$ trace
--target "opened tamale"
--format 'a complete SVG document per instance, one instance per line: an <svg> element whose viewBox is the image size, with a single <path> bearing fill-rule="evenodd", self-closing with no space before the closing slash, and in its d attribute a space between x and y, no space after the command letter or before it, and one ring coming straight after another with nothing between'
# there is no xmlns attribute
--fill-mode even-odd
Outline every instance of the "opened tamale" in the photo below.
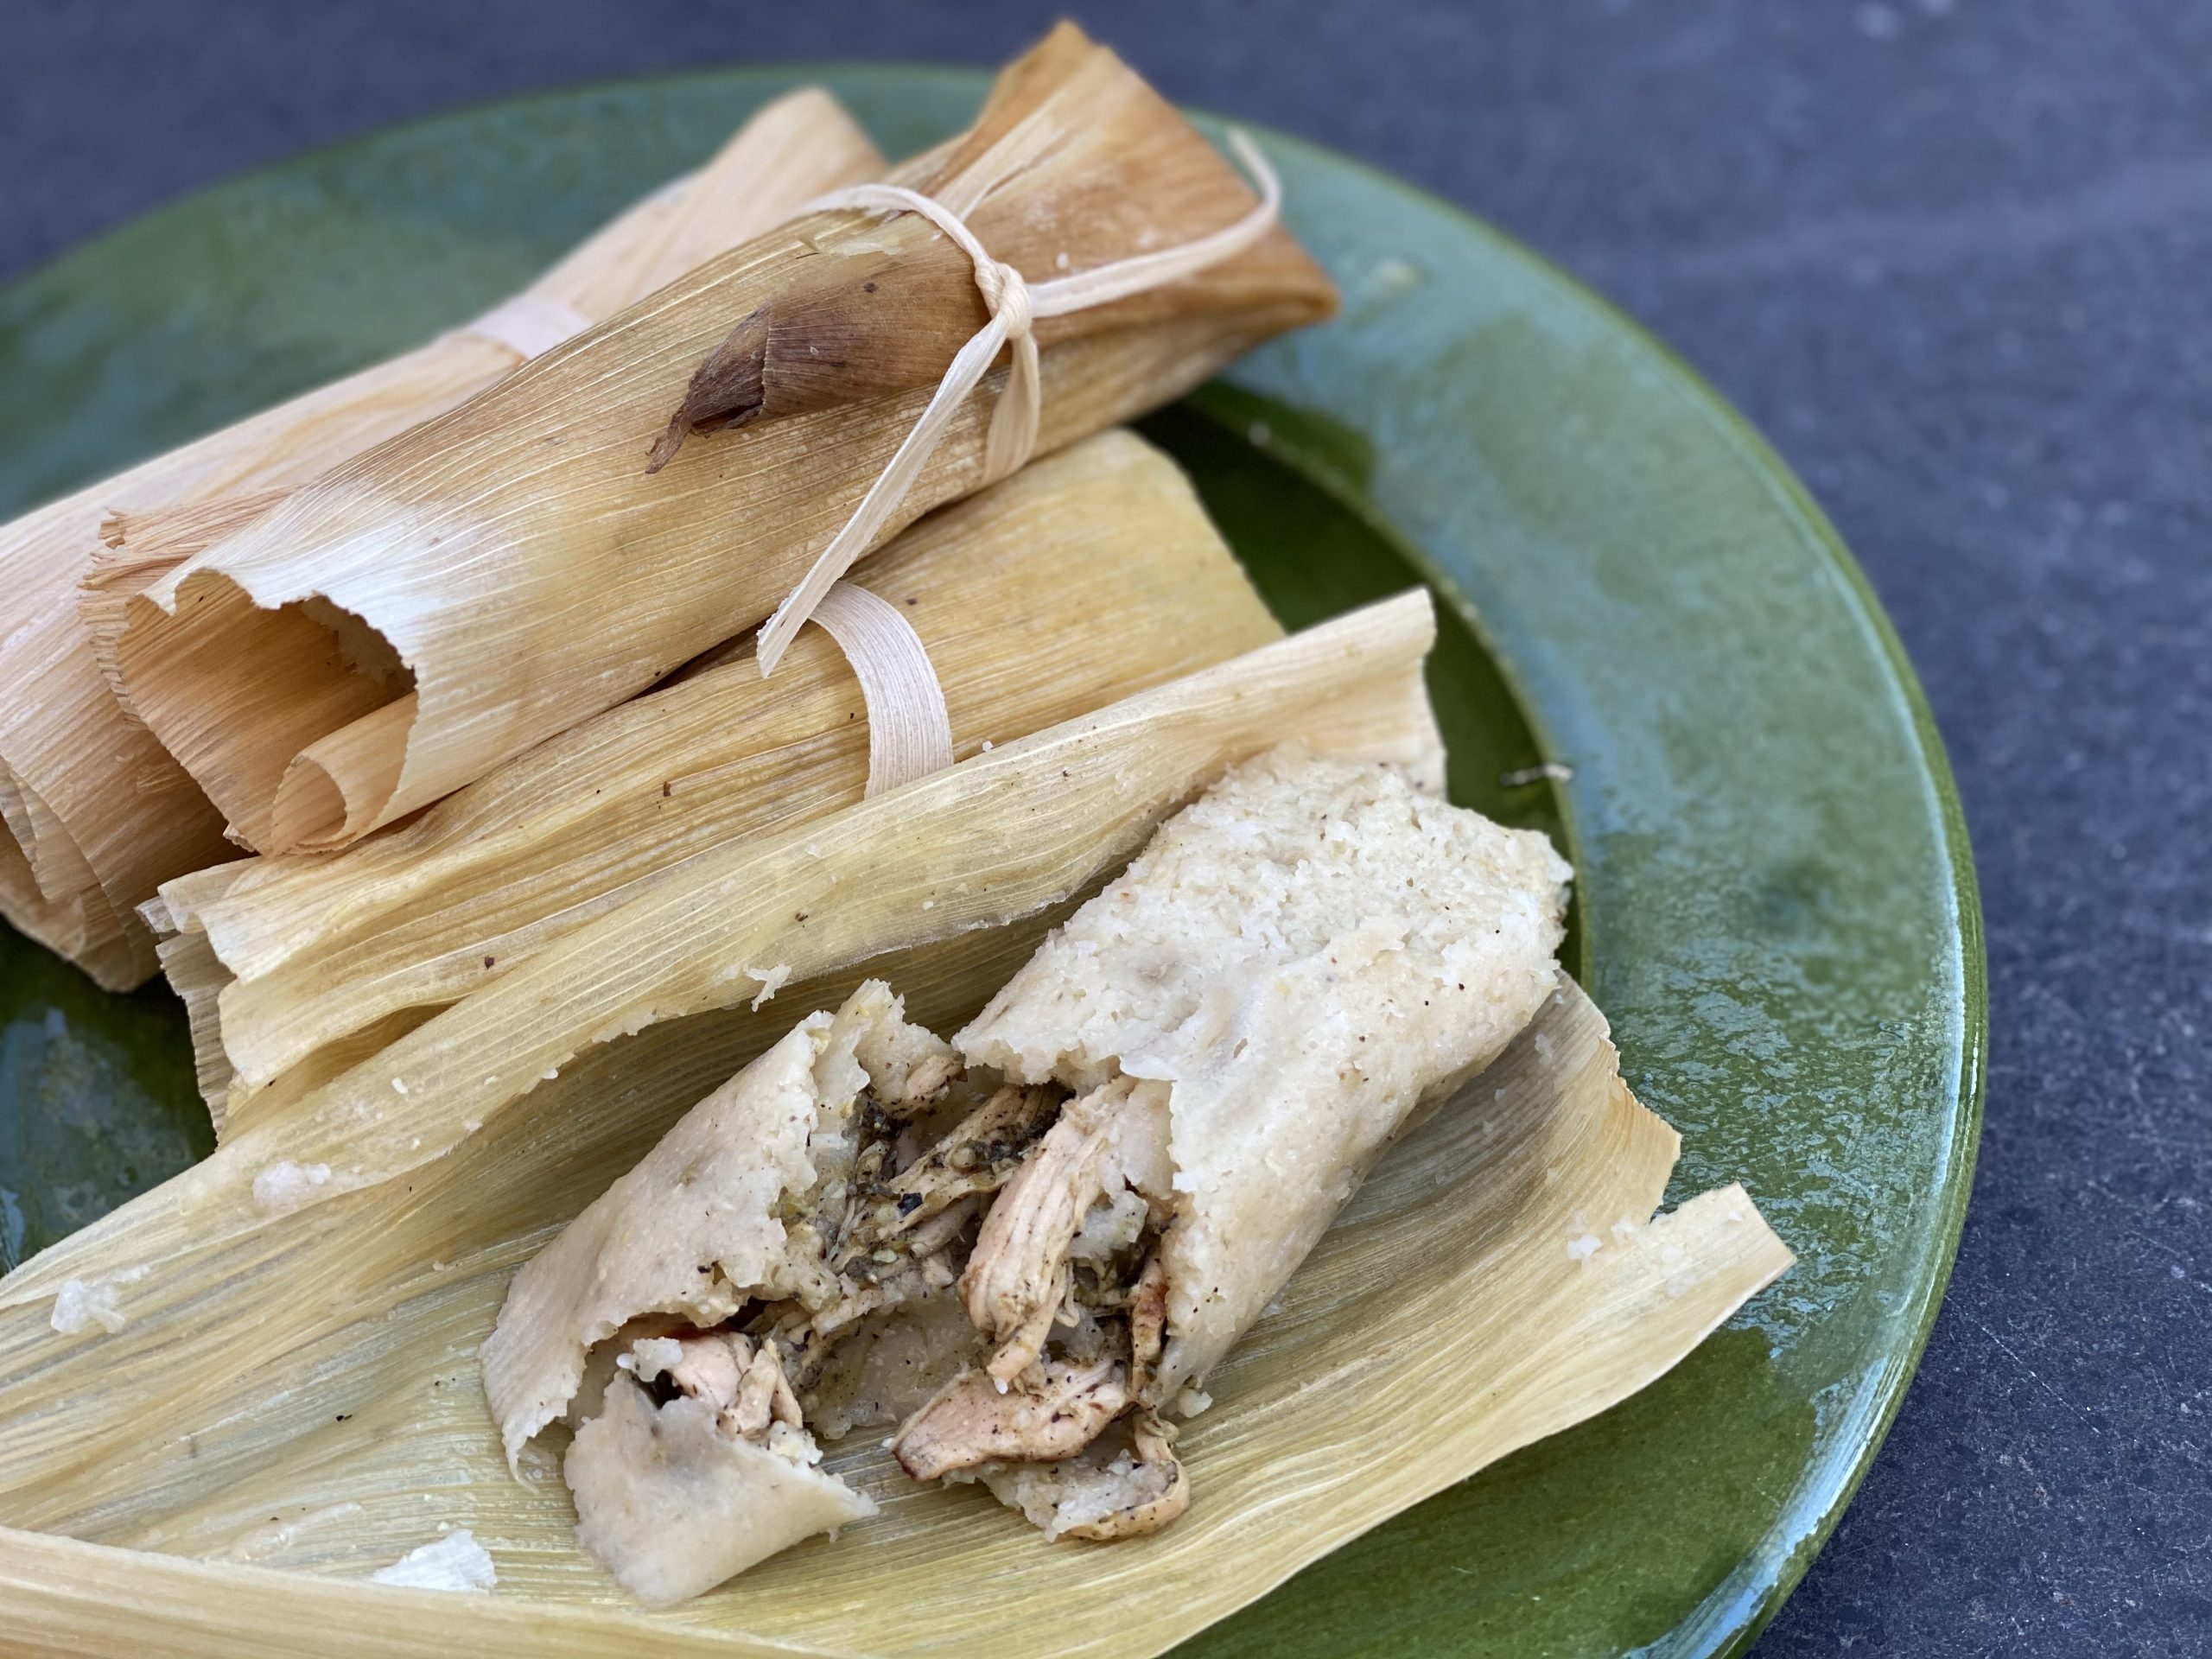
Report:
<svg viewBox="0 0 2212 1659"><path fill-rule="evenodd" d="M868 714L846 659L820 632L810 632L772 685L741 652L530 750L423 816L335 855L285 855L235 861L166 884L156 906L170 976L193 1008L202 1076L226 1134L276 1103L259 1091L334 1043L411 1011L416 1020L527 963L555 940L672 873L702 849L785 830L861 799L868 770ZM858 574L860 583L896 603L926 648L947 700L956 755L963 758L1263 644L1278 632L1176 466L1139 438L1117 429L1091 437L917 524Z"/></svg>
<svg viewBox="0 0 2212 1659"><path fill-rule="evenodd" d="M762 1029L750 1008L771 974L803 987L899 953L922 953L900 978L918 1016L940 1020L993 990L1035 942L1034 922L1123 861L1158 821L1233 761L1284 741L1301 740L1318 753L1373 754L1439 779L1442 752L1421 677L1434 624L1427 594L1415 592L1239 656L837 811L787 834L721 846L403 1035L297 1105L232 1137L211 1159L47 1252L38 1270L91 1281L132 1265L93 1266L102 1238L124 1233L141 1260L171 1262L132 1283L124 1344L168 1340L161 1386L190 1394L239 1358L177 1302L174 1325L156 1305L245 1293L244 1265L308 1248L334 1223L387 1229L375 1249L330 1261L349 1286L270 1338L279 1348L313 1341L404 1261L409 1275L451 1262L493 1210L538 1217L569 1194L581 1209L594 1160L575 1149L609 1138L634 1156L703 1091L679 1062L688 1028L734 1010ZM506 1166L483 1216L454 1216L433 1198L483 1156ZM105 1408L89 1397L73 1403L69 1439L89 1449ZM97 1503L106 1480L86 1465L73 1499L42 1485L47 1498ZM16 1483L0 1444L0 1522ZM587 1065L604 1068L581 1103L570 1072ZM32 1420L10 1414L0 1382L0 1440ZM137 1456L117 1441L92 1461ZM0 1327L0 1376L11 1330Z"/></svg>
<svg viewBox="0 0 2212 1659"><path fill-rule="evenodd" d="M483 1357L484 1388L511 1457L558 1417L576 1425L563 1472L577 1503L580 1542L643 1601L694 1596L806 1536L874 1517L874 1503L818 1464L856 1430L893 1430L889 1449L913 1478L978 1480L1053 1537L1124 1540L1173 1525L1193 1500L1170 1424L1210 1408L1203 1385L1310 1251L1385 1145L1503 1052L1554 991L1569 871L1540 832L1510 830L1427 795L1392 768L1281 749L1239 766L1159 830L1125 873L1081 908L949 1043L908 1020L888 985L871 980L833 1014L820 1009L699 1106L518 1276Z"/></svg>
<svg viewBox="0 0 2212 1659"><path fill-rule="evenodd" d="M783 845L703 861L696 883L603 917L547 961L484 988L323 1091L308 1112L251 1130L191 1171L0 1281L0 1621L56 1651L230 1654L269 1625L313 1626L331 1651L760 1651L1153 1654L1193 1633L1360 1531L1511 1450L1605 1408L1668 1369L1789 1260L1739 1189L1709 1193L1656 1219L1676 1141L1623 1087L1601 1018L1567 982L1470 1091L1392 1147L1259 1325L1207 1381L1213 1402L1176 1446L1205 1500L1140 1554L1051 1546L979 1495L915 1489L880 1449L857 1447L836 1472L876 1505L862 1574L839 1552L809 1544L760 1565L740 1587L656 1614L611 1615L613 1585L573 1542L574 1516L551 1466L527 1457L516 1483L480 1395L476 1356L516 1268L639 1158L684 1109L808 1008L836 1005L860 974L817 974L860 951L925 944L864 963L906 990L906 1018L951 1030L1032 950L1038 925L980 926L1076 896L1224 764L1284 738L1433 769L1436 751L1417 681L1427 606L1412 600L1353 616L835 814ZM424 1600L360 1584L450 1529L467 1529L498 1577L493 1594ZM105 1295L117 1327L54 1328L69 1281ZM768 954L793 965L794 984L757 1015L745 966Z"/></svg>
<svg viewBox="0 0 2212 1659"><path fill-rule="evenodd" d="M221 808L237 836L264 852L336 848L444 797L526 747L626 699L698 652L761 621L852 511L929 401L933 381L986 316L973 262L924 218L848 211L820 212L766 235L539 359L497 389L298 490L251 526L196 555L132 599L113 656L133 705ZM1225 158L1111 54L1065 27L1003 74L970 133L905 168L900 181L959 209L995 258L1025 272L1080 271L1204 236L1248 216L1256 200ZM1319 268L1280 230L1190 279L1035 326L1043 363L1042 452L1173 397L1258 340L1327 314L1334 294ZM753 316L763 316L762 399L647 474L648 455L700 366ZM929 508L978 487L997 377L965 404L884 536Z"/></svg>
<svg viewBox="0 0 2212 1659"><path fill-rule="evenodd" d="M149 734L115 704L79 613L79 581L95 575L94 617L107 595L149 581L220 528L232 530L327 467L458 404L512 371L521 354L649 293L705 255L745 240L821 191L869 176L881 165L865 137L826 94L804 91L766 106L700 172L660 191L607 226L512 303L484 321L82 490L0 529L0 564L8 576L0 609L0 803L11 844L0 847L0 913L115 988L137 984L155 969L153 943L134 912L162 880L231 855L220 816ZM102 528L122 546L103 551Z"/></svg>

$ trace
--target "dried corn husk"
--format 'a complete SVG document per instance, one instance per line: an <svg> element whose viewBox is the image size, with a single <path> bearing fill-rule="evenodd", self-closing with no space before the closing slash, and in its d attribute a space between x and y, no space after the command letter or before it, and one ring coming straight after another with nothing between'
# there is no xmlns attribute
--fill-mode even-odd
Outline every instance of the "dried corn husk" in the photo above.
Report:
<svg viewBox="0 0 2212 1659"><path fill-rule="evenodd" d="M259 415L54 503L0 530L0 569L6 576L0 665L0 802L15 848L0 848L0 913L115 988L137 984L155 969L154 943L133 912L162 880L231 855L219 816L149 733L118 707L86 633L87 622L119 621L123 600L222 530L235 529L329 467L458 404L512 372L518 359L515 346L465 329ZM701 257L749 238L820 191L874 175L882 164L864 136L827 94L807 90L766 106L699 173L651 196L593 237L525 292L537 302L596 321L661 286ZM92 575L88 619L79 618L77 584ZM101 558L102 526L121 546Z"/></svg>
<svg viewBox="0 0 2212 1659"><path fill-rule="evenodd" d="M914 421L953 353L984 321L972 262L923 220L841 212L810 214L725 256L532 365L462 409L340 468L132 597L114 658L134 705L224 811L236 836L261 851L334 849L441 798L525 748L624 700L702 650L760 621L846 518ZM1027 270L1081 270L1210 232L1245 214L1255 200L1224 159L1117 59L1065 26L1005 73L968 137L901 169L899 181L958 206L996 257ZM1327 313L1333 290L1281 230L1190 281L1037 325L1045 375L1041 452L1166 400L1259 340ZM759 331L763 397L648 476L645 457L698 366L750 321ZM966 405L885 533L981 484L989 392Z"/></svg>
<svg viewBox="0 0 2212 1659"><path fill-rule="evenodd" d="M491 1322L519 1250L458 1262L442 1279L425 1274L340 1331L257 1369L228 1423L144 1446L138 1485L92 1508L57 1484L49 1504L6 1499L7 1514L133 1548L113 1549L26 1531L6 1532L0 1609L10 1627L60 1652L231 1654L273 1631L313 1631L316 1651L359 1653L639 1651L1144 1655L1159 1651L1261 1594L1334 1546L1510 1452L1604 1409L1662 1374L1791 1259L1739 1187L1712 1192L1655 1219L1678 1141L1623 1086L1602 1017L1566 982L1534 1024L1491 1069L1387 1154L1274 1307L1210 1382L1213 1403L1178 1446L1204 1497L1173 1529L1110 1548L1047 1545L978 1491L916 1489L879 1448L833 1454L832 1465L883 1507L879 1517L768 1561L721 1591L664 1612L609 1614L613 1586L574 1544L566 1494L549 1465L527 1484L510 1480L477 1388L473 1345ZM435 1536L440 1522L470 1528L498 1564L500 1593L430 1602L346 1584Z"/></svg>
<svg viewBox="0 0 2212 1659"><path fill-rule="evenodd" d="M744 654L617 709L528 752L409 823L340 853L241 860L165 884L158 906L164 963L193 1011L202 1078L226 1134L299 1090L260 1091L326 1046L408 1010L431 1011L519 967L556 939L661 880L704 849L789 828L861 799L868 772L868 718L852 670L819 631L804 639L772 689ZM957 757L963 758L1263 644L1279 632L1176 466L1135 435L1117 429L1090 438L912 527L857 576L861 585L897 603L925 643L947 699Z"/></svg>
<svg viewBox="0 0 2212 1659"><path fill-rule="evenodd" d="M1442 752L1420 675L1434 627L1427 595L1416 591L1015 742L779 837L721 848L397 1039L287 1112L236 1135L209 1160L82 1231L0 1283L0 1521L88 1526L111 1505L149 1503L171 1478L149 1466L146 1421L208 1423L188 1484L232 1466L213 1421L236 1408L238 1378L379 1316L404 1286L447 1286L438 1268L487 1251L505 1263L533 1229L573 1214L714 1083L734 1071L732 1047L781 1033L790 1002L752 1012L763 976L788 971L794 986L873 968L900 982L916 1017L946 1020L980 1003L1034 944L1038 921L1126 856L1162 817L1236 759L1283 741L1398 762L1440 785ZM63 1281L108 1279L147 1266L127 1287L128 1326L107 1339L102 1366L133 1378L132 1395L42 1391L36 1380L69 1344L43 1321Z"/></svg>
<svg viewBox="0 0 2212 1659"><path fill-rule="evenodd" d="M1282 1300L1211 1383L1217 1402L1182 1443L1208 1500L1166 1535L1108 1551L1048 1548L980 1493L917 1491L866 1452L849 1472L887 1511L837 1548L867 1549L868 1572L812 1543L766 1565L738 1587L653 1618L608 1616L613 1588L576 1549L556 1474L513 1482L478 1385L474 1357L515 1269L736 1064L871 971L901 986L912 1018L949 1027L1010 975L1048 922L1226 761L1285 739L1408 763L1437 784L1440 755L1418 675L1433 626L1424 595L1378 606L843 810L779 842L701 857L681 885L639 898L447 1011L187 1173L0 1280L0 1522L16 1529L0 1577L0 1623L49 1651L229 1653L300 1639L332 1652L578 1651L617 1641L652 1652L806 1650L1035 1652L1058 1636L1103 1654L1152 1652L1233 1609L1345 1537L1509 1450L1599 1409L1661 1373L1788 1260L1738 1192L1714 1193L1649 1226L1676 1143L1621 1087L1600 1020L1569 987L1489 1075L1390 1154ZM441 1524L470 1527L499 1566L502 1594L438 1601L304 1576L361 1577L435 1538ZM49 1318L70 1279L111 1290L121 1328L58 1333ZM760 1014L744 1007L768 961L804 982ZM1569 1249L1590 1217L1619 1217L1596 1255Z"/></svg>

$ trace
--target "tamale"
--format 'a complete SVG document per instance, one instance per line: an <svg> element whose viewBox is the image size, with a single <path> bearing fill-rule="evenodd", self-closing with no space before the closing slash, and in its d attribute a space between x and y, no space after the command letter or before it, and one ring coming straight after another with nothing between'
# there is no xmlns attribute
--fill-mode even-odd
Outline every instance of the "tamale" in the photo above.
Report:
<svg viewBox="0 0 2212 1659"><path fill-rule="evenodd" d="M1395 1512L1624 1397L1666 1370L1789 1260L1739 1188L1707 1193L1656 1218L1677 1141L1622 1085L1602 1018L1564 980L1527 1031L1465 1093L1390 1148L1265 1318L1209 1379L1213 1403L1175 1445L1205 1499L1133 1560L1115 1550L1046 1548L997 1507L915 1487L880 1451L824 1464L882 1511L836 1548L802 1547L761 1564L738 1587L654 1614L610 1612L615 1586L578 1550L556 1471L528 1458L518 1484L486 1419L474 1356L519 1263L641 1154L682 1107L642 1111L638 1084L673 1070L697 1098L760 1035L662 1047L633 1078L607 1046L410 1177L272 1218L239 1216L240 1147L215 1154L230 1174L188 1195L164 1191L0 1286L0 1619L25 1643L69 1654L169 1653L227 1659L277 1629L311 1629L333 1654L790 1652L1147 1655L1169 1648ZM497 1564L495 1594L431 1600L359 1583L451 1527L469 1529ZM119 1288L124 1330L57 1341L45 1318L64 1276L104 1277L150 1262L149 1274ZM909 988L909 1018L961 1020L943 949L884 969ZM1020 959L964 960L957 976L979 995ZM652 1027L631 1044L699 1030L709 1017ZM226 1231L238 1238L226 1261L193 1249ZM297 1136L270 1136L260 1153L315 1151ZM822 983L793 988L810 1007L843 995ZM754 1034L771 1021L740 1010L729 1018ZM866 1538L866 1573L846 1554Z"/></svg>
<svg viewBox="0 0 2212 1659"><path fill-rule="evenodd" d="M155 907L172 979L192 1008L202 1079L226 1135L276 1103L257 1092L329 1044L410 1009L428 1012L517 969L557 938L671 874L700 850L796 825L861 798L868 768L868 718L852 671L827 637L809 634L772 687L743 653L607 713L520 756L421 817L336 855L283 855L224 865L166 884ZM913 525L855 579L899 605L921 637L947 697L956 756L964 758L1266 643L1279 632L1174 463L1133 435L1117 429L1090 438Z"/></svg>
<svg viewBox="0 0 2212 1659"><path fill-rule="evenodd" d="M895 970L918 1018L947 1021L978 1007L1036 943L1037 921L1118 865L1160 819L1236 759L1294 739L1322 753L1374 754L1440 780L1442 753L1421 677L1434 626L1428 596L1415 591L992 750L779 836L721 847L389 1044L289 1110L235 1135L207 1160L48 1251L0 1288L0 1521L47 1525L158 1498L172 1478L204 1478L226 1461L207 1441L198 1471L158 1476L143 1459L177 1441L138 1432L150 1410L175 1427L234 1406L236 1379L388 1307L400 1284L444 1285L447 1266L486 1251L509 1267L531 1230L572 1216L733 1065L730 1045L757 1042L773 1014L752 1013L763 972L786 971L795 988L905 956ZM142 1263L105 1363L145 1379L146 1395L41 1396L33 1380L54 1353L46 1313L63 1281L103 1281ZM317 1287L276 1322L265 1311L280 1279ZM258 1329L252 1356L237 1351L242 1329ZM698 1076L694 1042L715 1067Z"/></svg>
<svg viewBox="0 0 2212 1659"><path fill-rule="evenodd" d="M518 297L524 309L449 334L56 501L0 530L0 569L7 577L0 641L0 807L19 853L0 849L0 914L117 989L137 984L155 969L154 943L134 912L162 880L232 855L219 815L153 737L115 703L79 613L78 582L94 572L102 527L126 542L121 555L106 558L91 611L160 575L219 528L234 529L330 466L461 403L513 370L520 354L515 318L537 329L602 318L681 274L696 257L745 241L821 191L874 175L882 165L865 137L826 93L805 90L765 107L698 173L657 193L603 228Z"/></svg>
<svg viewBox="0 0 2212 1659"><path fill-rule="evenodd" d="M564 1467L584 1547L644 1601L693 1596L808 1535L871 1516L874 1504L827 1473L811 1433L893 1428L890 1449L913 1478L978 1479L1054 1537L1136 1537L1177 1521L1191 1497L1166 1419L1204 1410L1203 1382L1301 1263L1383 1146L1497 1056L1554 992L1568 870L1539 832L1509 830L1424 795L1389 767L1279 751L1239 766L1158 831L1127 871L1060 927L950 1046L912 1024L880 981L807 1020L701 1105L518 1275L483 1357L484 1385L511 1459L557 1414L579 1419ZM582 1390L594 1352L616 1368ZM1120 1422L1128 1444L1100 1450Z"/></svg>
<svg viewBox="0 0 2212 1659"><path fill-rule="evenodd" d="M1030 954L1046 922L1224 766L1284 740L1441 771L1418 674L1429 635L1426 598L1415 594L1276 645L833 815L784 842L696 861L686 887L623 906L526 969L473 995L277 1120L0 1280L0 1623L56 1650L231 1655L269 1627L311 1628L334 1653L393 1653L460 1646L542 1652L789 1650L893 1653L950 1640L978 1653L1154 1653L1244 1603L1338 1543L1509 1451L1602 1408L1662 1372L1788 1261L1738 1191L1711 1194L1655 1221L1675 1140L1622 1089L1601 1019L1567 985L1471 1092L1478 1110L1440 1112L1385 1158L1264 1320L1208 1380L1216 1403L1176 1446L1208 1500L1144 1550L1145 1597L1107 1552L1043 1549L998 1510L916 1488L880 1452L836 1471L879 1505L865 1597L832 1551L791 1550L753 1571L743 1587L652 1618L607 1616L611 1584L576 1549L555 1471L524 1459L535 1485L513 1482L479 1395L475 1357L516 1269L790 1017L747 1010L763 960L792 968L784 1006L831 1006L870 970L902 986L914 1021L951 1030ZM365 1578L432 1541L442 1525L469 1529L497 1564L494 1594L440 1600L266 1568ZM48 1317L67 1282L111 1287L121 1329L62 1336ZM1592 1219L1618 1217L1599 1251L1572 1249Z"/></svg>
<svg viewBox="0 0 2212 1659"><path fill-rule="evenodd" d="M262 852L333 849L438 800L531 745L612 707L768 614L880 473L956 351L986 319L973 261L922 218L840 211L811 213L726 255L552 352L461 408L330 472L244 530L198 553L131 598L113 657L134 707L214 800L239 840ZM1082 271L1203 236L1247 216L1257 200L1224 157L1115 56L1065 25L1002 74L969 133L900 170L898 181L959 209L996 259L1025 272ZM1167 400L1261 340L1329 313L1334 290L1281 228L1189 280L1036 325L1044 379L1039 454ZM729 346L734 327L758 348L760 396L648 474L647 455L702 364ZM1001 371L969 400L880 537L984 482L983 440Z"/></svg>

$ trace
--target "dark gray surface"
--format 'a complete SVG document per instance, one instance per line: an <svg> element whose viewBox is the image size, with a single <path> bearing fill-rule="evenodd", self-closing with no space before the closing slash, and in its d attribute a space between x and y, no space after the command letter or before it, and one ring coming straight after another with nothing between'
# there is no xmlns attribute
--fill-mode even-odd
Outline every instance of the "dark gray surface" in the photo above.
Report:
<svg viewBox="0 0 2212 1659"><path fill-rule="evenodd" d="M1758 1648L1761 1654L2202 1654L2212 1644L2212 9L2188 2L1550 0L1513 5L1122 3L1090 19L1171 94L1282 126L1370 158L1477 209L1591 278L1672 341L1775 439L1863 559L1925 680L1965 793L1988 919L1995 1033L1982 1164L1952 1293L1892 1436L1835 1538ZM0 278L177 192L319 143L464 101L608 75L800 56L997 60L1040 29L1055 8L1010 4L671 5L385 0L372 5L0 3Z"/></svg>

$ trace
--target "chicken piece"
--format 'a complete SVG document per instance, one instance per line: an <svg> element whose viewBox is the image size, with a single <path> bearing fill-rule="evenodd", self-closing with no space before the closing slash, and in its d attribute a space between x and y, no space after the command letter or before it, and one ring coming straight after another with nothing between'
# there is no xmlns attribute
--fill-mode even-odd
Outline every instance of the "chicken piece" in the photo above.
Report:
<svg viewBox="0 0 2212 1659"><path fill-rule="evenodd" d="M916 1259L923 1260L938 1255L954 1241L976 1215L981 1206L981 1195L968 1195L941 1211L906 1235L906 1246Z"/></svg>
<svg viewBox="0 0 2212 1659"><path fill-rule="evenodd" d="M762 1343L745 1372L735 1401L728 1414L737 1432L748 1438L760 1437L765 1442L773 1422L796 1428L803 1427L803 1418L798 1401L780 1363L780 1357L773 1343Z"/></svg>
<svg viewBox="0 0 2212 1659"><path fill-rule="evenodd" d="M1039 1358L1065 1293L1067 1254L1092 1204L1103 1195L1102 1173L1119 1116L1138 1085L1135 1079L1122 1077L1071 1102L992 1205L960 1283L971 1320L996 1351L987 1370L1001 1384L1010 1383Z"/></svg>
<svg viewBox="0 0 2212 1659"><path fill-rule="evenodd" d="M870 1244L922 1226L964 1199L998 1191L1053 1121L1061 1096L1057 1090L1010 1085L999 1090L886 1185L856 1236ZM916 1254L931 1253L917 1246Z"/></svg>
<svg viewBox="0 0 2212 1659"><path fill-rule="evenodd" d="M802 1427L801 1408L785 1372L782 1354L773 1340L754 1341L741 1334L718 1331L642 1339L617 1363L648 1386L663 1376L676 1393L713 1408L724 1431L766 1445L772 1423Z"/></svg>
<svg viewBox="0 0 2212 1659"><path fill-rule="evenodd" d="M684 1395L709 1402L719 1412L733 1404L753 1350L748 1338L731 1333L713 1332L675 1334L638 1341L616 1363L647 1384L662 1376Z"/></svg>
<svg viewBox="0 0 2212 1659"><path fill-rule="evenodd" d="M1125 1367L1116 1360L1104 1358L1084 1367L1048 1359L1039 1363L1012 1387L1003 1388L986 1372L964 1371L952 1379L902 1426L893 1443L893 1454L909 1474L923 1481L988 1462L1050 1461L1069 1458L1087 1445L1129 1405Z"/></svg>
<svg viewBox="0 0 2212 1659"><path fill-rule="evenodd" d="M902 1108L910 1112L917 1109L943 1092L959 1075L961 1068L956 1056L943 1050L926 1052L909 1071L900 1092Z"/></svg>
<svg viewBox="0 0 2212 1659"><path fill-rule="evenodd" d="M1133 1459L1125 1469L1119 1459L1102 1471L1110 1483L1085 1492L1094 1512L1098 1498L1106 1498L1112 1505L1105 1513L1077 1514L1071 1506L1062 1505L1056 1533L1048 1529L1048 1535L1103 1541L1137 1536L1161 1529L1180 1516L1189 1505L1189 1481L1160 1420L1151 1410L1142 1410L1131 1420Z"/></svg>
<svg viewBox="0 0 2212 1659"><path fill-rule="evenodd" d="M1129 1311L1129 1331L1131 1354L1130 1384L1132 1395L1142 1402L1152 1386L1164 1346L1167 1313L1167 1279L1163 1258L1156 1252L1147 1259L1134 1289Z"/></svg>
<svg viewBox="0 0 2212 1659"><path fill-rule="evenodd" d="M1160 1530L1178 1518L1189 1505L1189 1481L1162 1424L1150 1411L1141 1411L1130 1421L1128 1446L1107 1458L1096 1446L1084 1456L1047 1464L990 1465L954 1473L952 1479L980 1481L1006 1506L1017 1510L1050 1541L1066 1538L1107 1542Z"/></svg>

